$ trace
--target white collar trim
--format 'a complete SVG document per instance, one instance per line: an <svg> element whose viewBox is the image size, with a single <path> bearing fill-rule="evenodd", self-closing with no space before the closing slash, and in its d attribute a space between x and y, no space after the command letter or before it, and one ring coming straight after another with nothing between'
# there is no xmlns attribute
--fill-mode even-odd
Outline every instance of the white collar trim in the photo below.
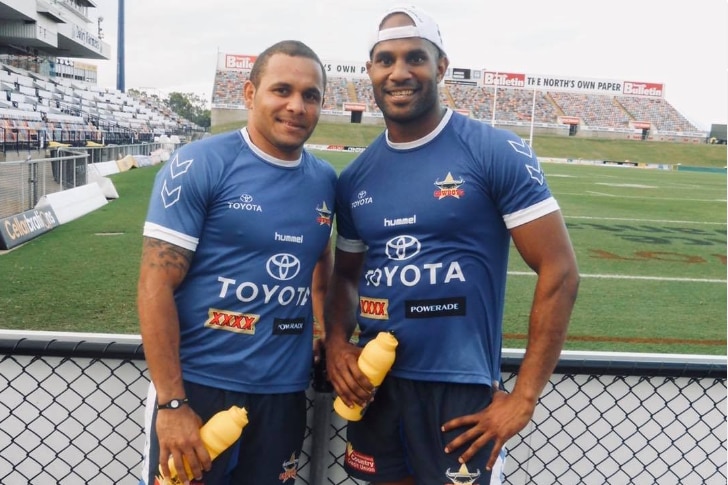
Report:
<svg viewBox="0 0 728 485"><path fill-rule="evenodd" d="M294 167L300 165L302 158L302 154L297 160L283 160L268 154L263 151L252 142L246 127L242 127L240 131L243 138L253 152L261 158L270 163L276 165L286 167Z"/></svg>
<svg viewBox="0 0 728 485"><path fill-rule="evenodd" d="M390 141L388 130L385 130L385 138L388 145L395 150L406 150L416 148L427 143L433 139L442 131L449 121L452 116L453 111L449 108L446 108L446 112L436 128L431 132L423 137L414 141L397 143Z"/></svg>

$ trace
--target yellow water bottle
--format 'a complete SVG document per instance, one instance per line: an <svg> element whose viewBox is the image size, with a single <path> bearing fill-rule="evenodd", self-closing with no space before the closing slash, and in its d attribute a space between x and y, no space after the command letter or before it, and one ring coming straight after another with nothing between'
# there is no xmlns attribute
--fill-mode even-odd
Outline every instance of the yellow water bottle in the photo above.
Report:
<svg viewBox="0 0 728 485"><path fill-rule="evenodd" d="M240 438L244 427L248 424L247 409L236 406L232 406L231 408L218 412L207 421L200 429L200 433L201 439L210 456L212 461ZM173 460L171 457L169 461L170 477L166 481L162 479L161 466L159 475L157 482L164 485L183 485L178 476ZM194 477L187 461L183 459L185 470L190 478Z"/></svg>
<svg viewBox="0 0 728 485"><path fill-rule="evenodd" d="M358 360L358 365L360 369L369 379L372 384L375 388L381 384L394 362L395 358L395 350L398 344L397 340L392 332L380 332L377 337L366 344L363 348ZM346 406L338 396L334 402L334 409L341 417L350 421L360 421L366 409L361 406L355 405L351 408Z"/></svg>

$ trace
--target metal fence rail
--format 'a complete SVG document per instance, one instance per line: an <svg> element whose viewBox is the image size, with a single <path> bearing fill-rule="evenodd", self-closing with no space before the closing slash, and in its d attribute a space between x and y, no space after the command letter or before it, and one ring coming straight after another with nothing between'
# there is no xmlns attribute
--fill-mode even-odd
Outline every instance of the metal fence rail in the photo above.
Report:
<svg viewBox="0 0 728 485"><path fill-rule="evenodd" d="M565 352L529 426L507 444L506 484L726 484L726 357ZM148 378L139 336L0 331L0 484L137 484L142 458L143 420ZM345 422L332 411L332 392L319 373L312 373L306 438L296 484L357 484L344 473ZM504 377L506 388L512 386L523 352L510 349L504 352Z"/></svg>
<svg viewBox="0 0 728 485"><path fill-rule="evenodd" d="M30 154L26 160L0 162L0 219L33 209L42 196L84 185L88 182L87 164L117 160L127 155L148 155L160 148L169 147L169 143L141 143L141 144L95 147L64 147L47 150L50 157L33 159Z"/></svg>

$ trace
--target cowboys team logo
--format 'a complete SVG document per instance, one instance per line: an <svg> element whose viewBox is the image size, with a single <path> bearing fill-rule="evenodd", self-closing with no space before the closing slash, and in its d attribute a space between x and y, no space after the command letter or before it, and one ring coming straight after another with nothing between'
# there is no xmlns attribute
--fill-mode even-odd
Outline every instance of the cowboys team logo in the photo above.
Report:
<svg viewBox="0 0 728 485"><path fill-rule="evenodd" d="M449 468L445 473L451 484L458 485L478 485L474 482L480 477L481 473L479 469L474 472L470 472L465 464L462 464L457 472L451 472Z"/></svg>
<svg viewBox="0 0 728 485"><path fill-rule="evenodd" d="M289 480L295 480L297 476L297 472L298 460L295 455L295 453L293 453L288 461L285 461L282 465L284 471L279 475L279 480L284 483Z"/></svg>
<svg viewBox="0 0 728 485"><path fill-rule="evenodd" d="M324 225L331 226L331 219L332 213L331 211L324 200L321 207L317 206L316 209L319 215L318 216L317 221L320 225Z"/></svg>
<svg viewBox="0 0 728 485"><path fill-rule="evenodd" d="M453 197L458 199L464 195L464 190L459 187L464 183L464 178L455 179L449 171L444 180L438 180L434 183L439 189L434 192L434 195L438 200L447 197Z"/></svg>

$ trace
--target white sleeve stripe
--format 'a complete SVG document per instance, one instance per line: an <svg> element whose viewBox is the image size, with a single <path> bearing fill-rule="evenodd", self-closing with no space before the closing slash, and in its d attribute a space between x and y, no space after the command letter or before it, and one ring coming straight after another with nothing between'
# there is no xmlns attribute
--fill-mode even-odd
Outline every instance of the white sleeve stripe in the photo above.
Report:
<svg viewBox="0 0 728 485"><path fill-rule="evenodd" d="M356 253L362 253L367 251L367 246L360 240L353 240L344 238L341 236L337 235L336 244L336 248L347 252Z"/></svg>
<svg viewBox="0 0 728 485"><path fill-rule="evenodd" d="M151 222L144 222L143 235L149 237L165 241L188 250L195 251L199 241L199 239L170 229Z"/></svg>
<svg viewBox="0 0 728 485"><path fill-rule="evenodd" d="M531 206L513 213L504 215L503 219L508 229L511 229L527 223L544 216L545 215L559 210L559 206L557 201L552 196L542 201Z"/></svg>

